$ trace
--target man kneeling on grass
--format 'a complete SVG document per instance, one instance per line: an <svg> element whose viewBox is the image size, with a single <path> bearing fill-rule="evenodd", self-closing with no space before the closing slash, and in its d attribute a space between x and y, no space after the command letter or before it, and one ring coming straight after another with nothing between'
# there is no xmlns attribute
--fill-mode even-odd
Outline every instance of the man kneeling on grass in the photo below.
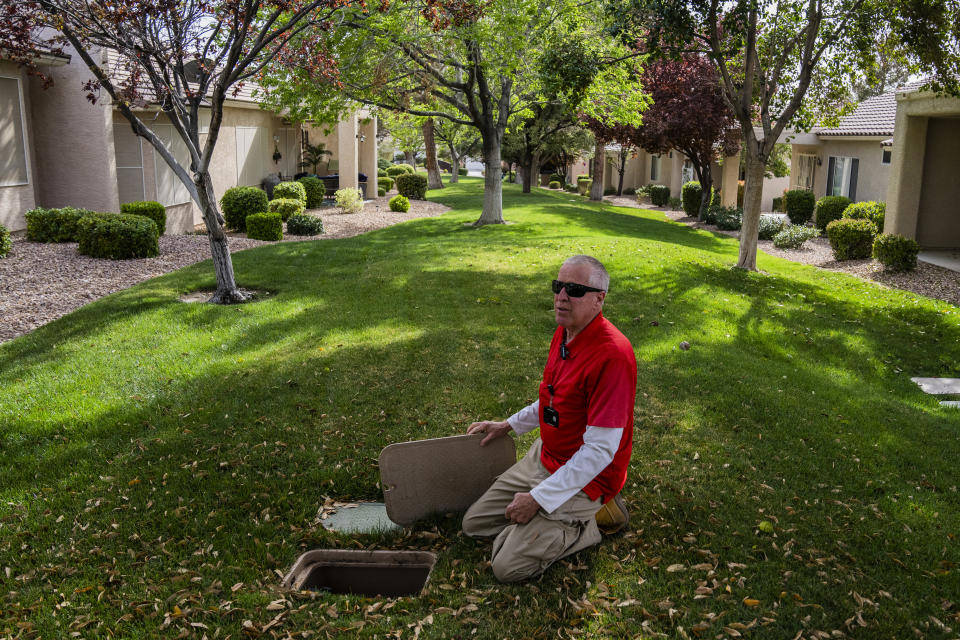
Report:
<svg viewBox="0 0 960 640"><path fill-rule="evenodd" d="M484 495L468 509L463 521L463 531L470 536L495 536L491 566L496 577L503 582L514 582L540 576L554 561L600 542L602 529L609 534L625 526L630 516L619 494L625 484L632 448L633 422L637 367L633 349L626 337L601 315L609 283L609 276L601 263L591 256L574 256L565 261L552 285L557 328L552 339L537 401L502 422L486 421L471 424L467 433L487 433L481 445L512 431L519 435L540 427L540 436L523 459L502 474Z"/></svg>

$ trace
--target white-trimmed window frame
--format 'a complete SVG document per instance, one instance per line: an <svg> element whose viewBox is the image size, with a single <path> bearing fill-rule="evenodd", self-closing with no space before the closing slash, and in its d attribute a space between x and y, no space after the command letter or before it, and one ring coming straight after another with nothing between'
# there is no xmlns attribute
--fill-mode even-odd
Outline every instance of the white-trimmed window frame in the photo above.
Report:
<svg viewBox="0 0 960 640"><path fill-rule="evenodd" d="M122 166L117 162L118 193L119 191L119 171L123 169L127 170L138 169L140 173L140 179L141 183L140 190L142 199L146 198L146 188L144 172L144 166L143 143L142 139L134 134L134 137L137 143L140 160L139 166ZM130 128L124 123L114 123L114 140L116 141L116 127ZM162 158L156 157L162 162Z"/></svg>
<svg viewBox="0 0 960 640"><path fill-rule="evenodd" d="M27 186L32 184L32 174L28 149L28 140L26 118L26 107L23 90L23 85L21 77L0 73L0 78L11 79L17 83L17 90L20 113L20 127L26 177L26 182L6 184L0 184L0 188L7 187L18 187Z"/></svg>

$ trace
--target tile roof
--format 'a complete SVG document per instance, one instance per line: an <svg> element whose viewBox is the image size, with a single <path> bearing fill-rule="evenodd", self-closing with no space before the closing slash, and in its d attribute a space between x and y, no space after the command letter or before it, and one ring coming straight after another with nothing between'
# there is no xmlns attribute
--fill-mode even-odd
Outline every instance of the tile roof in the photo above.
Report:
<svg viewBox="0 0 960 640"><path fill-rule="evenodd" d="M863 101L856 108L854 112L842 118L837 127L817 127L811 131L818 136L892 136L894 132L894 127L896 115L896 94L915 91L924 83L920 81L915 81Z"/></svg>

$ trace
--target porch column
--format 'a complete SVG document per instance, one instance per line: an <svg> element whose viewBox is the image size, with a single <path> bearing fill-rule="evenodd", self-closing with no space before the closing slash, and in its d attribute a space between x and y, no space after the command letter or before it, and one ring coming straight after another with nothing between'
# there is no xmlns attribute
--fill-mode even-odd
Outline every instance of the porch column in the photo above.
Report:
<svg viewBox="0 0 960 640"><path fill-rule="evenodd" d="M356 113L352 113L339 122L337 126L337 151L339 182L339 188L358 188L359 157L358 148L358 123Z"/></svg>
<svg viewBox="0 0 960 640"><path fill-rule="evenodd" d="M378 185L377 175L378 167L377 123L376 118L368 116L367 118L362 118L359 127L359 134L361 139L359 143L359 172L365 174L368 180L366 196L370 199L376 198Z"/></svg>
<svg viewBox="0 0 960 640"><path fill-rule="evenodd" d="M720 183L721 197L721 205L727 207L736 207L737 203L738 180L740 161L740 153L724 158Z"/></svg>
<svg viewBox="0 0 960 640"><path fill-rule="evenodd" d="M928 121L927 117L907 116L903 105L898 105L895 123L895 133L891 161L891 168L886 201L887 205L884 229L884 233L894 233L913 239L917 237L918 214L923 177Z"/></svg>

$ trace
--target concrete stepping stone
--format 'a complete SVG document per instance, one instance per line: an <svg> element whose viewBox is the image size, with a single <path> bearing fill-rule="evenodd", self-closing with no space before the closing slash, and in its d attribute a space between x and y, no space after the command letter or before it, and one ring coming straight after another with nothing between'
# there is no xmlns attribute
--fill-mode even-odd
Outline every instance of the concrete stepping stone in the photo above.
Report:
<svg viewBox="0 0 960 640"><path fill-rule="evenodd" d="M392 444L384 448L378 458L387 517L399 525L409 525L431 514L464 511L489 488L497 477L517 461L514 439L510 436L500 437L481 448L480 443L485 434L472 434Z"/></svg>
<svg viewBox="0 0 960 640"><path fill-rule="evenodd" d="M920 386L924 392L933 395L960 395L960 379L956 378L938 378L912 377L911 380Z"/></svg>

